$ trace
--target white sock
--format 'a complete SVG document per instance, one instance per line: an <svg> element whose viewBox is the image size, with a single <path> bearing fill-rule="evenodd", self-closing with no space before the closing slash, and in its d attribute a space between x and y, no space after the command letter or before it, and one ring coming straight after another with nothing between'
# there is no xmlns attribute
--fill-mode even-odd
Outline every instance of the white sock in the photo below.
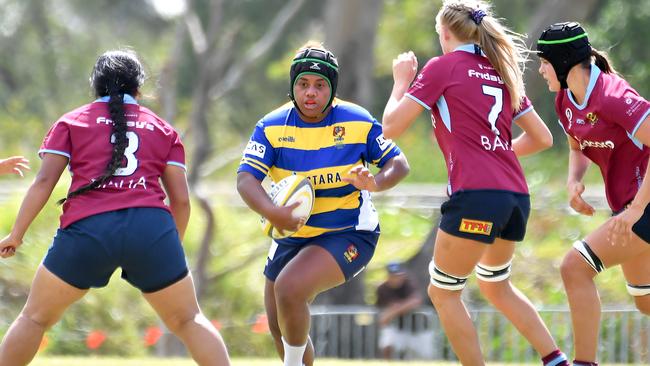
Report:
<svg viewBox="0 0 650 366"><path fill-rule="evenodd" d="M302 360L304 352L306 348L307 343L301 346L295 346L289 345L282 336L282 340L284 348L284 366L303 366Z"/></svg>

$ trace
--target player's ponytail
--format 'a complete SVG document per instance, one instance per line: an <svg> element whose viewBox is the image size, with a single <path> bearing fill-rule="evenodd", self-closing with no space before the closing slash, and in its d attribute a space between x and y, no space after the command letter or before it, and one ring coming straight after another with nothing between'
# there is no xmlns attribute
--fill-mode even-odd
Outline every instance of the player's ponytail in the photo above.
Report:
<svg viewBox="0 0 650 366"><path fill-rule="evenodd" d="M597 67L602 71L606 73L618 74L612 65L611 62L604 51L600 51L596 49L592 46L591 51L591 55ZM583 62L583 66L588 67L591 62L591 57Z"/></svg>
<svg viewBox="0 0 650 366"><path fill-rule="evenodd" d="M145 76L142 66L134 52L130 51L108 51L98 58L91 75L90 82L95 91L97 97L109 96L108 105L109 112L113 125L110 140L113 146L110 160L101 176L97 177L90 183L68 193L67 197L59 200L58 204L63 204L66 200L99 187L108 181L122 164L124 157L124 152L128 144L127 131L127 122L124 107L124 94L135 96L139 95L139 88L144 81Z"/></svg>
<svg viewBox="0 0 650 366"><path fill-rule="evenodd" d="M523 36L508 29L500 23L498 19L492 16L489 6L481 0L472 1L446 0L436 18L437 23L447 27L461 42L472 42L479 45L496 71L503 80L509 92L513 110L518 110L525 93L524 88L523 72L528 53L527 49L523 40Z"/></svg>

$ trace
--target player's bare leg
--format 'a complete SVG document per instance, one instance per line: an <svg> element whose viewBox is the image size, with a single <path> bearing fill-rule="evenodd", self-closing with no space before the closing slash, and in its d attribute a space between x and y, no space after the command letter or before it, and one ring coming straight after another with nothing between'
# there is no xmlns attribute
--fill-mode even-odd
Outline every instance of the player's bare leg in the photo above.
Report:
<svg viewBox="0 0 650 366"><path fill-rule="evenodd" d="M145 298L152 306L169 329L182 340L194 360L201 366L229 366L230 362L226 347L218 331L202 313L197 301L192 278L189 274L183 279L157 292L143 294Z"/></svg>
<svg viewBox="0 0 650 366"><path fill-rule="evenodd" d="M508 319L529 342L542 358L556 350L557 346L545 324L529 299L513 286L509 278L501 281L490 282L479 279L478 283L482 294ZM488 247L480 261L480 265L493 266L501 266L511 261L515 250L515 243L497 238L493 244Z"/></svg>
<svg viewBox="0 0 650 366"><path fill-rule="evenodd" d="M274 284L274 292L277 314L277 321L282 337L288 346L297 347L305 345L308 340L308 334L310 326L310 314L308 304L320 293L343 283L345 278L338 264L331 254L321 247L314 245L310 245L300 251L283 269ZM305 359L303 355L303 361L306 366L311 366L314 360Z"/></svg>
<svg viewBox="0 0 650 366"><path fill-rule="evenodd" d="M566 255L561 266L561 272L571 311L574 338L575 360L596 362L597 352L601 313L601 306L598 292L594 280L597 273L585 260L577 250L571 249ZM609 243L607 239L607 233L609 224L609 220L585 238L586 243L604 265L607 268L630 261L633 265L636 259L648 258L650 250L650 245L634 234L625 246ZM643 280L643 273L635 272L631 265L624 265L624 271L627 267L626 276L637 277L632 279ZM636 300L641 302L641 307L645 309L647 299ZM647 263L643 263L643 267L647 267Z"/></svg>
<svg viewBox="0 0 650 366"><path fill-rule="evenodd" d="M481 351L477 333L466 308L461 299L461 290L449 290L440 288L430 284L428 288L428 294L436 309L442 325L454 351L463 365L485 365ZM487 245L472 240L455 237L438 229L434 251L434 261L437 268L449 275L457 277L467 277L481 257Z"/></svg>
<svg viewBox="0 0 650 366"><path fill-rule="evenodd" d="M12 324L5 336L0 347L0 365L15 366L27 365L35 356L45 331L57 322L68 307L86 294L88 290L82 290L71 286L54 275L41 264L35 275L27 301L19 316Z"/></svg>

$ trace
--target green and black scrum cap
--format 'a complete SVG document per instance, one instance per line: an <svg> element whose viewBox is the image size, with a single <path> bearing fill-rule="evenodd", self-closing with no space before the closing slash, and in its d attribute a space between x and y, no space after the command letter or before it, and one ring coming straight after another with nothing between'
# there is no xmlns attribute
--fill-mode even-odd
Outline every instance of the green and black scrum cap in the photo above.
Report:
<svg viewBox="0 0 650 366"><path fill-rule="evenodd" d="M592 50L586 33L579 23L575 22L554 23L543 31L537 43L537 48L539 56L547 60L553 67L563 89L569 88L566 81L570 70L573 66L582 62L591 56Z"/></svg>
<svg viewBox="0 0 650 366"><path fill-rule="evenodd" d="M303 75L307 74L318 75L324 78L329 84L331 92L330 98L324 110L325 111L331 104L336 94L338 79L338 64L337 60L331 52L317 48L306 48L299 51L294 58L291 65L290 74L290 85L289 98L293 101L295 106L299 109L295 101L294 94L294 86L298 79Z"/></svg>

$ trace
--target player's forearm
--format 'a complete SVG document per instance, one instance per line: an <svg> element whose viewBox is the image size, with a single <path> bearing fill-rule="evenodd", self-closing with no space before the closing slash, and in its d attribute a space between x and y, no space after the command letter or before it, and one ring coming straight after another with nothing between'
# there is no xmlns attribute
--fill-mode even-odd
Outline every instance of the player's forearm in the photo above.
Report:
<svg viewBox="0 0 650 366"><path fill-rule="evenodd" d="M569 163L567 183L568 185L575 182L581 182L583 179L590 164L590 160L585 156L578 150L570 149L569 158Z"/></svg>
<svg viewBox="0 0 650 366"><path fill-rule="evenodd" d="M16 220L11 232L12 236L19 240L22 240L30 225L42 209L50 197L53 190L56 184L56 180L44 179L37 177L28 190L19 210Z"/></svg>
<svg viewBox="0 0 650 366"><path fill-rule="evenodd" d="M553 145L552 134L550 138L543 137L535 138L528 133L524 133L512 141L512 147L515 153L519 157L521 157L534 154L550 148Z"/></svg>
<svg viewBox="0 0 650 366"><path fill-rule="evenodd" d="M178 231L179 237L182 241L188 225L191 211L191 207L189 199L182 201L176 201L170 200L170 204L169 207Z"/></svg>
<svg viewBox="0 0 650 366"><path fill-rule="evenodd" d="M382 118L382 127L384 136L391 139L399 137L403 133L407 126L404 126L399 123L396 111L400 101L408 90L408 84L395 83L390 96L385 107Z"/></svg>
<svg viewBox="0 0 650 366"><path fill-rule="evenodd" d="M383 166L379 173L375 177L377 187L377 191L381 191L389 189L398 184L403 178L407 176L410 171L410 167L404 154L401 154L393 158Z"/></svg>
<svg viewBox="0 0 650 366"><path fill-rule="evenodd" d="M238 174L237 183L237 189L244 202L254 211L267 218L271 215L275 206L262 187L260 182L252 175L249 173L243 172Z"/></svg>

